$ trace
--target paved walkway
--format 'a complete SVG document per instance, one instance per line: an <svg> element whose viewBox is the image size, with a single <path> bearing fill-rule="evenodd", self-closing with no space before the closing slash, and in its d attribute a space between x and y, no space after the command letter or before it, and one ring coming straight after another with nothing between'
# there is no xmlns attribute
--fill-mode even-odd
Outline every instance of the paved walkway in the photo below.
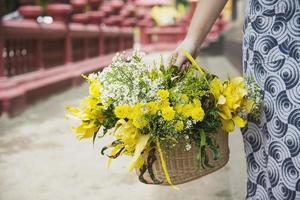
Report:
<svg viewBox="0 0 300 200"><path fill-rule="evenodd" d="M215 173L201 179L180 186L180 191L174 191L169 187L151 186L140 183L134 173L129 173L125 168L127 159L116 160L108 170L106 166L106 158L99 155L100 142L94 150L91 141L78 142L68 127L69 122L64 119L64 108L68 105L76 105L87 92L87 84L51 97L32 106L19 116L10 120L4 116L0 120L0 199L7 200L104 200L178 200L239 200L244 199L246 174L244 155L242 140L239 130L230 135L231 158L227 166ZM205 57L200 61L211 70L209 71L226 78L228 74L235 75L239 73L222 57ZM159 54L152 54L146 58L148 62L152 62L154 58L158 58Z"/></svg>

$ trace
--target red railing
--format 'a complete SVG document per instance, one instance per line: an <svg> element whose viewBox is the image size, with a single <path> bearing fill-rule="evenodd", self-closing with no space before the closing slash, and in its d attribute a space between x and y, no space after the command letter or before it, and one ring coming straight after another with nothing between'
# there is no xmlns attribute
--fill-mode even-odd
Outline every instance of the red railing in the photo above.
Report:
<svg viewBox="0 0 300 200"><path fill-rule="evenodd" d="M142 44L153 44L157 43L164 44L176 43L181 41L185 36L187 32L189 23L188 18L184 18L176 24L172 26L156 27L151 26L151 22L148 18L144 21L140 21L141 35L140 39ZM220 16L216 21L211 30L208 34L203 44L205 44L202 46L207 46L211 43L217 42L222 34L227 28L228 22L224 21L223 15L220 15Z"/></svg>
<svg viewBox="0 0 300 200"><path fill-rule="evenodd" d="M72 13L72 7L67 4L50 4L46 10L47 14L53 17L54 22L49 24L45 23L38 23L36 19L41 13L41 8L35 5L23 6L19 9L24 18L20 20L0 20L0 116L2 111L9 114L14 114L22 110L29 104L56 91L69 88L74 85L78 85L83 79L79 75L89 73L93 71L97 71L106 66L111 62L112 57L115 52L133 48L133 22L124 25L115 20L103 23L102 21L107 17L119 14L120 6L115 3L120 1L114 1L115 6L113 15L106 15L101 7L97 10L98 6L92 12L76 13ZM100 5L100 0L89 1L91 4ZM132 11L129 8L128 16L123 17L130 19ZM81 1L81 8L85 6L84 1ZM106 1L108 6L109 1Z"/></svg>
<svg viewBox="0 0 300 200"><path fill-rule="evenodd" d="M30 20L23 20L21 21L3 21L2 24L3 35L2 39L4 43L2 55L4 62L0 67L4 72L5 76L10 77L45 68L45 69L63 65L69 62L79 61L109 53L120 51L133 47L133 38L132 29L127 27L113 28L95 25L85 25L73 23L66 25L60 23L46 24L38 24L34 21ZM67 43L70 39L71 43Z"/></svg>

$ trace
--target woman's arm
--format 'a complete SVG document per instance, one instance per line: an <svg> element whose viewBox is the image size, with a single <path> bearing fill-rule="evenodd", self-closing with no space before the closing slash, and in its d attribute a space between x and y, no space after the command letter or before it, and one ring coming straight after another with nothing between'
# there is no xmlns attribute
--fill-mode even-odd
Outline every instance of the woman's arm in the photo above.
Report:
<svg viewBox="0 0 300 200"><path fill-rule="evenodd" d="M193 15L191 23L189 27L188 32L185 38L181 43L176 49L173 55L177 55L175 65L179 67L183 71L187 66L182 64L186 61L186 59L180 50L182 48L186 50L194 56L196 49L201 45L212 26L220 14L225 5L228 0L198 0L197 6Z"/></svg>

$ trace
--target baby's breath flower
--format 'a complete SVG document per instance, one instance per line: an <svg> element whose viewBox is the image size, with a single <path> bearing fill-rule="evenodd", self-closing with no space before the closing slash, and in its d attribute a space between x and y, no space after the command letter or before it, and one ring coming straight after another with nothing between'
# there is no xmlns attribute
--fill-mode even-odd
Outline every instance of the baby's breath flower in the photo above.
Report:
<svg viewBox="0 0 300 200"><path fill-rule="evenodd" d="M99 78L102 84L101 99L104 106L107 107L112 104L115 106L123 104L133 105L139 102L143 102L145 103L149 101L156 100L157 98L156 94L158 90L162 88L163 79L159 78L153 80L148 77L149 66L142 62L142 58L143 54L136 51L131 57L125 58L124 54L117 54L113 59L113 61L109 67L104 69L99 76Z"/></svg>
<svg viewBox="0 0 300 200"><path fill-rule="evenodd" d="M187 143L185 147L186 151L190 151L192 147L191 144L188 143L188 145Z"/></svg>

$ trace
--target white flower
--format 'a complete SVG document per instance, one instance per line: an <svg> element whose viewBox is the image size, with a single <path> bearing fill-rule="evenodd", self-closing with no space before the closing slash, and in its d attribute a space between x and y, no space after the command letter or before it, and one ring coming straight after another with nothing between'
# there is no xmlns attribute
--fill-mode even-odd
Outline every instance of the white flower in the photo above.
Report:
<svg viewBox="0 0 300 200"><path fill-rule="evenodd" d="M187 143L189 144L186 144L185 148L188 152L192 147L191 144Z"/></svg>
<svg viewBox="0 0 300 200"><path fill-rule="evenodd" d="M158 90L162 88L163 81L160 79L151 80L148 76L150 67L143 63L142 60L143 53L135 52L131 57L125 58L124 54L116 54L110 66L106 68L98 75L103 86L101 93L101 99L104 106L109 106L109 104L113 103L113 105L128 104L132 105L138 102L146 102L154 100L157 98L156 94Z"/></svg>
<svg viewBox="0 0 300 200"><path fill-rule="evenodd" d="M189 129L192 127L192 120L187 120L186 127L184 128Z"/></svg>

